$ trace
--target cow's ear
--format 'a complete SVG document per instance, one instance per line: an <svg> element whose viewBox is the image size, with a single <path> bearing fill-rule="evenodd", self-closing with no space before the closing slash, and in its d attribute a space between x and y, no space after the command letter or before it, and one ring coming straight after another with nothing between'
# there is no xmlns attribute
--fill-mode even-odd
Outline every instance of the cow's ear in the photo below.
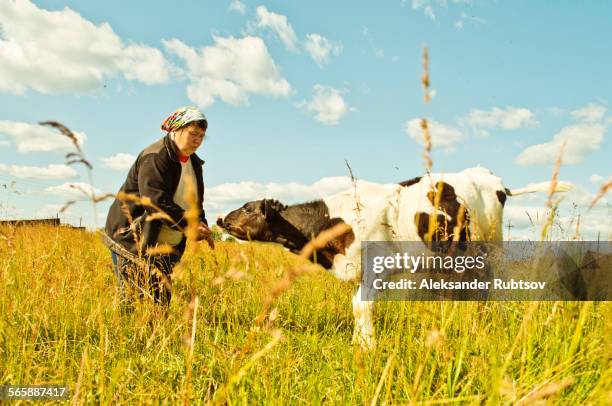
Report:
<svg viewBox="0 0 612 406"><path fill-rule="evenodd" d="M278 212L275 204L275 201L270 199L264 199L263 203L263 213L266 220L271 220L275 217Z"/></svg>
<svg viewBox="0 0 612 406"><path fill-rule="evenodd" d="M279 201L271 199L264 199L264 215L266 219L266 220L270 220L274 218L278 213L286 208L286 206L279 202Z"/></svg>

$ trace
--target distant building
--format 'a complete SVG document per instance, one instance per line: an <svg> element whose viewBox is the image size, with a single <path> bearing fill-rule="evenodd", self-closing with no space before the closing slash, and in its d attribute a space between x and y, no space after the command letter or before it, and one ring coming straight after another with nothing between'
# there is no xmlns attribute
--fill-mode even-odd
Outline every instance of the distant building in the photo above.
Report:
<svg viewBox="0 0 612 406"><path fill-rule="evenodd" d="M60 218L47 218L45 219L28 219L6 220L0 220L0 225L20 226L29 225L48 225L61 226Z"/></svg>

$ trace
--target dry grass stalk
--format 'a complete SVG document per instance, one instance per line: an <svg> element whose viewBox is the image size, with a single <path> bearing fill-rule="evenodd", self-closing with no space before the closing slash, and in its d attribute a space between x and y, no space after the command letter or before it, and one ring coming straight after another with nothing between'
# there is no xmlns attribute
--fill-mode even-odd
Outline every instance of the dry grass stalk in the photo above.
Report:
<svg viewBox="0 0 612 406"><path fill-rule="evenodd" d="M370 404L372 406L376 405L381 392L385 380L388 375L395 357L397 353L394 353L389 356L377 386L375 392L374 396Z"/></svg>
<svg viewBox="0 0 612 406"><path fill-rule="evenodd" d="M425 167L427 172L430 173L433 166L433 162L431 156L432 144L432 140L431 135L429 131L428 120L424 118L420 122L421 128L423 132L423 136L425 148L424 147L423 158Z"/></svg>
<svg viewBox="0 0 612 406"><path fill-rule="evenodd" d="M591 203L589 207L589 210L593 208L598 201L612 188L612 178L609 179L609 180L602 185L598 193Z"/></svg>
<svg viewBox="0 0 612 406"><path fill-rule="evenodd" d="M139 267L144 268L148 267L148 263L140 256L134 255L128 251L121 245L104 233L100 233L102 239L106 245L119 255L133 263Z"/></svg>
<svg viewBox="0 0 612 406"><path fill-rule="evenodd" d="M188 241L195 242L198 237L198 229L200 214L197 202L197 195L195 181L191 176L187 180L184 199L187 201L188 207L184 214L184 218L186 219L188 225L184 233ZM196 245L191 244L191 250L193 251Z"/></svg>
<svg viewBox="0 0 612 406"><path fill-rule="evenodd" d="M234 268L230 268L225 274L217 277L212 280L211 283L214 286L219 286L224 285L226 281L231 280L235 281L244 279L248 280L252 280L252 277L248 274L244 272L238 270Z"/></svg>
<svg viewBox="0 0 612 406"><path fill-rule="evenodd" d="M457 218L457 225L454 227L453 232L453 241L459 241L460 239L461 232L464 227L465 217L466 209L465 211L465 207L462 203L460 206Z"/></svg>
<svg viewBox="0 0 612 406"><path fill-rule="evenodd" d="M425 237L425 241L432 241L433 236L437 231L439 226L438 223L438 218L437 213L440 206L443 188L443 183L439 182L437 186L434 199L433 210L429 217L428 231Z"/></svg>
<svg viewBox="0 0 612 406"><path fill-rule="evenodd" d="M255 363L272 350L272 349L282 338L282 334L280 330L276 329L270 332L272 339L262 348L251 356L247 362L236 372L230 376L226 384L218 390L215 393L212 404L218 405L227 403L227 396L230 389L241 381L245 377L247 373L255 364Z"/></svg>
<svg viewBox="0 0 612 406"><path fill-rule="evenodd" d="M423 66L424 72L421 78L421 82L423 86L424 90L424 102L427 103L431 100L429 86L430 88L429 67L429 61L428 48L424 46L423 53Z"/></svg>
<svg viewBox="0 0 612 406"><path fill-rule="evenodd" d="M360 201L358 193L358 190L356 178L354 177L352 169L347 160L344 161L349 171L349 174L354 191L355 207L355 211L357 215L357 223L361 229L363 226L363 221L361 215L361 210L363 206Z"/></svg>
<svg viewBox="0 0 612 406"><path fill-rule="evenodd" d="M138 258L143 256L140 238L142 231L142 222L135 222L131 215L127 202L132 202L138 205L152 208L154 213L149 214L145 217L145 221L160 220L165 220L173 224L174 224L174 220L160 208L153 204L150 198L146 197L140 197L134 194L129 194L121 191L116 194L117 195L107 194L98 199L104 199L111 196L116 197L121 203L120 207L122 212L127 219L129 225L128 229L132 230L133 232L135 243L138 250ZM151 253L147 250L147 254L152 255L156 255L156 248L151 248ZM127 231L126 229L121 229L116 232L121 233ZM163 248L160 248L160 254L163 254Z"/></svg>
<svg viewBox="0 0 612 406"><path fill-rule="evenodd" d="M84 371L87 358L87 352L86 348L83 352L81 361L80 366L79 373L75 389L75 393L73 397L72 403L73 405L77 405L78 403L78 399L82 382L83 374Z"/></svg>
<svg viewBox="0 0 612 406"><path fill-rule="evenodd" d="M133 194L129 194L119 191L116 196L117 199L123 202L133 202L140 205L154 209L154 213L150 215L155 215L157 219L161 219L166 220L171 223L174 223L174 220L166 213L160 208L153 203L150 198L146 197L140 197Z"/></svg>
<svg viewBox="0 0 612 406"><path fill-rule="evenodd" d="M537 389L532 391L522 398L516 403L517 406L522 405L527 405L532 404L536 401L540 399L548 398L554 395L557 395L561 392L566 388L573 384L575 380L572 376L564 379L559 382L553 383L547 383L541 386Z"/></svg>
<svg viewBox="0 0 612 406"><path fill-rule="evenodd" d="M16 232L17 227L13 225L14 226L8 226L8 227L10 231L11 232L7 233L0 231L0 238L5 241L7 245L10 249L14 249L15 248L14 243Z"/></svg>
<svg viewBox="0 0 612 406"><path fill-rule="evenodd" d="M184 213L184 218L188 225L182 230L187 240L187 244L188 250L192 253L197 252L197 242L199 237L200 215L200 209L198 205L197 194L197 187L194 179L191 177L187 179L184 198L188 206ZM182 279L185 275L185 270L189 279L189 283L192 299L195 295L194 284L194 277L189 266L185 260L181 260L174 268L174 274L176 279ZM214 248L214 243L211 236L206 241L213 250Z"/></svg>
<svg viewBox="0 0 612 406"><path fill-rule="evenodd" d="M172 283L170 277L156 267L152 266L149 267L151 273L156 275L158 279L164 286L168 291L172 291ZM153 300L153 297L149 294L146 295ZM147 281L147 286L149 285L151 281Z"/></svg>
<svg viewBox="0 0 612 406"><path fill-rule="evenodd" d="M69 187L77 190L84 194L87 198L92 199L94 195L93 192L91 193L85 189L81 186L76 184L69 184Z"/></svg>
<svg viewBox="0 0 612 406"><path fill-rule="evenodd" d="M44 126L48 126L56 129L63 135L69 138L72 142L78 152L81 153L82 151L80 147L79 142L77 138L72 131L62 124L58 122L54 121L46 121L44 122L40 122L39 125Z"/></svg>
<svg viewBox="0 0 612 406"><path fill-rule="evenodd" d="M421 385L421 380L423 376L423 373L430 357L434 352L436 348L442 345L444 341L444 331L440 331L434 328L426 333L425 342L425 347L426 349L425 354L418 366L415 375L412 385L412 389L413 397L418 398L417 394Z"/></svg>
<svg viewBox="0 0 612 406"><path fill-rule="evenodd" d="M430 174L433 164L431 157L432 143L431 136L427 119L423 118L420 122L421 129L422 129L425 148L423 155L426 171ZM424 90L424 101L426 105L430 100L430 87L429 64L429 60L428 47L423 47L423 68L424 72L421 78L421 82Z"/></svg>
<svg viewBox="0 0 612 406"><path fill-rule="evenodd" d="M516 350L519 345L522 335L527 331L533 316L539 306L539 302L530 302L526 312L522 321L518 332L515 336L510 349L504 358L503 362L497 376L501 379L505 374L507 370L510 365Z"/></svg>
<svg viewBox="0 0 612 406"><path fill-rule="evenodd" d="M132 230L138 254L138 258L142 258L142 247L140 239L141 231L141 224L135 224L132 216L129 210L129 208L125 200L120 200L120 209L122 213L128 221L128 229ZM120 229L117 232L117 234L128 230Z"/></svg>
<svg viewBox="0 0 612 406"><path fill-rule="evenodd" d="M76 136L71 130L61 123L54 121L46 121L44 122L40 122L39 125L51 127L59 131L63 135L70 139L76 150L76 152L67 153L65 157L67 165L77 164L78 163L82 164L86 167L89 184L91 188L91 194L85 193L92 201L93 219L94 227L97 227L97 211L96 206L97 198L94 191L92 174L93 166L85 157L80 147L78 138ZM72 201L63 206L60 212L63 212L75 202Z"/></svg>
<svg viewBox="0 0 612 406"><path fill-rule="evenodd" d="M105 200L109 198L115 198L116 196L115 194L109 193L102 195L98 196L93 193L87 191L78 185L70 184L69 187L76 189L83 193L87 198L89 200L94 204ZM69 208L73 205L79 202L78 200L72 200L67 202L60 208L59 213L63 213Z"/></svg>
<svg viewBox="0 0 612 406"><path fill-rule="evenodd" d="M193 389L191 380L193 368L193 356L197 325L197 313L199 302L198 296L194 296L189 305L186 314L187 321L189 322L191 327L189 335L185 339L185 345L187 348L187 356L185 360L186 373L184 395L184 404L187 405L191 403Z"/></svg>
<svg viewBox="0 0 612 406"><path fill-rule="evenodd" d="M478 405L484 403L485 395L468 395L466 396L462 396L451 398L433 400L421 401L417 404L421 406L438 405L461 404L473 404ZM415 405L415 402L410 403ZM466 402L464 403L458 403L460 402Z"/></svg>
<svg viewBox="0 0 612 406"><path fill-rule="evenodd" d="M170 220L170 218L166 213L162 212L157 212L147 215L146 220L148 222L156 220Z"/></svg>
<svg viewBox="0 0 612 406"><path fill-rule="evenodd" d="M80 186L74 184L70 184L69 187L77 190L84 194L87 198L89 200L90 200L95 203L97 199L97 197L92 193L94 192L90 193ZM69 209L70 207L78 202L78 200L72 200L67 202L60 208L59 213L63 213Z"/></svg>
<svg viewBox="0 0 612 406"><path fill-rule="evenodd" d="M146 254L150 256L161 255L168 255L174 253L175 253L175 249L171 246L167 244L160 244L153 247L148 247L146 253Z"/></svg>
<svg viewBox="0 0 612 406"><path fill-rule="evenodd" d="M190 404L193 397L193 387L192 378L194 346L197 326L197 312L199 304L199 299L195 294L195 283L194 276L188 264L183 259L175 266L176 276L177 280L184 275L183 272L187 267L188 275L188 284L191 300L187 308L186 317L187 321L190 322L191 328L189 335L185 337L185 342L188 352L185 361L186 374L183 401L185 405ZM199 236L200 214L200 209L198 204L196 183L192 176L186 179L186 186L184 194L184 198L188 207L184 214L187 225L183 232L187 240L187 244L192 254L197 250L196 242ZM164 219L164 213L160 211L149 216L155 219ZM149 199L146 203L152 205ZM210 248L214 248L213 244Z"/></svg>
<svg viewBox="0 0 612 406"><path fill-rule="evenodd" d="M553 170L552 176L549 189L547 203L547 207L552 208L553 204L552 199L558 184L558 177L562 163L563 152L567 142L566 139L561 146L558 153Z"/></svg>
<svg viewBox="0 0 612 406"><path fill-rule="evenodd" d="M199 302L199 300L197 296L196 296L193 301L193 313L191 329L191 336L189 342L189 357L192 358L193 356L193 352L195 340L197 323L197 313Z"/></svg>
<svg viewBox="0 0 612 406"><path fill-rule="evenodd" d="M153 204L150 198L146 197L140 197L134 194L129 194L121 191L116 194L118 195L107 194L99 197L100 200L105 199L111 196L115 196L121 203L120 207L122 212L127 219L129 225L128 229L132 230L138 252L138 257L142 257L140 238L142 231L142 223L134 220L131 215L127 202L132 202L136 204L151 208L155 211L144 218L145 221L161 220L165 220L172 224L176 225L181 232L183 230L174 221L171 217L160 208ZM147 255L165 254L165 248L160 247L158 248L148 248ZM127 231L126 229L121 229L117 231L119 233Z"/></svg>
<svg viewBox="0 0 612 406"><path fill-rule="evenodd" d="M351 226L345 223L341 223L329 229L325 230L304 246L300 253L300 257L307 259L312 255L315 250L319 249L324 248L329 241L351 231Z"/></svg>
<svg viewBox="0 0 612 406"><path fill-rule="evenodd" d="M102 195L96 196L92 196L92 200L95 204L96 203L112 198L114 199L116 196L116 195L112 193L107 193Z"/></svg>
<svg viewBox="0 0 612 406"><path fill-rule="evenodd" d="M395 198L395 202L388 201L389 206L393 207L394 219L394 224L399 224L400 212L399 208L401 204L401 187L396 189ZM391 233L393 240L397 240L402 238L391 224L385 223L380 223L389 229Z"/></svg>
<svg viewBox="0 0 612 406"><path fill-rule="evenodd" d="M568 140L564 141L559 150L553 169L547 201L547 206L550 210L549 211L548 218L542 229L540 238L542 241L547 240L547 238L554 222L554 219L557 214L558 208L558 200L556 204L553 201L553 196L558 185L558 177L562 163L562 159L563 151Z"/></svg>
<svg viewBox="0 0 612 406"><path fill-rule="evenodd" d="M579 240L580 238L580 214L578 214L576 223L576 227L574 235L572 238L572 240Z"/></svg>
<svg viewBox="0 0 612 406"><path fill-rule="evenodd" d="M77 163L80 163L84 165L91 170L93 167L91 163L84 158L81 154L82 153L69 153L65 156L66 160L66 164L69 165Z"/></svg>

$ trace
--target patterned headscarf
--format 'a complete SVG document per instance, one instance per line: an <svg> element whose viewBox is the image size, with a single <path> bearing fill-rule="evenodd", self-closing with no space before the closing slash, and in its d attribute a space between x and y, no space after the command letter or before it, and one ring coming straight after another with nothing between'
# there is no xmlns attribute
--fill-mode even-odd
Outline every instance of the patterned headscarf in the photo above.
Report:
<svg viewBox="0 0 612 406"><path fill-rule="evenodd" d="M206 118L202 112L193 106L186 106L178 109L162 122L161 129L166 132L173 132L190 123L196 121L206 120Z"/></svg>

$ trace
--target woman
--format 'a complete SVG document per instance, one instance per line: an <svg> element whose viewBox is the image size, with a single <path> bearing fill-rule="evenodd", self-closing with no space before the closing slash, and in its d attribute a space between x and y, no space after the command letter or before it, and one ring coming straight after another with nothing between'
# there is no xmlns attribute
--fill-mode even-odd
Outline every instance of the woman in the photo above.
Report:
<svg viewBox="0 0 612 406"><path fill-rule="evenodd" d="M203 208L204 186L202 172L203 161L194 153L204 140L208 124L205 115L192 105L177 110L162 123L161 129L166 132L166 136L144 149L139 155L130 169L120 192L139 198L150 198L152 205L140 205L138 199L115 199L109 210L105 230L105 241L111 250L123 310L131 309L131 294L135 291L140 296L150 296L154 302L169 305L171 297L171 274L173 266L181 259L186 243L184 231L187 227L185 212L189 207L186 191L190 182L197 186L197 207L199 211L198 240L206 239L213 248L212 239ZM171 254L160 254L147 255L147 253L167 251ZM166 214L149 217L160 211Z"/></svg>

